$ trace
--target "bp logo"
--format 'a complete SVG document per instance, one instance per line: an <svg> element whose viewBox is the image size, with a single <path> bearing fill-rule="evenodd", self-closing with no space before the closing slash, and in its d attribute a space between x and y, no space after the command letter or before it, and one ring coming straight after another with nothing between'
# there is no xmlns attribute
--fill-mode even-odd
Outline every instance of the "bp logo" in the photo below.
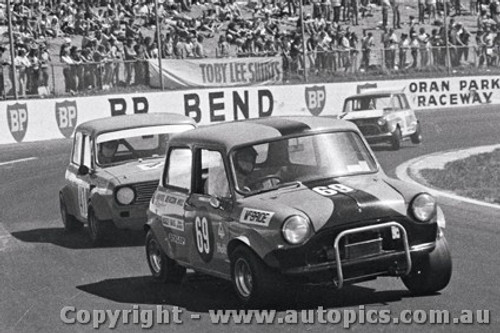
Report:
<svg viewBox="0 0 500 333"><path fill-rule="evenodd" d="M71 101L65 100L59 103L56 103L55 107L56 119L60 132L67 138L71 137L77 122L77 108L76 101Z"/></svg>
<svg viewBox="0 0 500 333"><path fill-rule="evenodd" d="M306 87L305 92L305 96L306 104L308 109L312 115L317 116L322 112L325 105L326 99L326 95L325 86L315 86L310 87Z"/></svg>
<svg viewBox="0 0 500 333"><path fill-rule="evenodd" d="M27 104L25 103L23 104L18 103L7 106L7 117L10 131L12 135L17 142L22 142L25 136L27 130L28 124L28 113Z"/></svg>

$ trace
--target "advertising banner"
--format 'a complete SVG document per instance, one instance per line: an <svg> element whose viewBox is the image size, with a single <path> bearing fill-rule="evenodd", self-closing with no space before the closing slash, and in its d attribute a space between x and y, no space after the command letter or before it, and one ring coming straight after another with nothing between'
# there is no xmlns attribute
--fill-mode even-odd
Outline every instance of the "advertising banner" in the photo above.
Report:
<svg viewBox="0 0 500 333"><path fill-rule="evenodd" d="M0 144L36 141L71 137L76 126L83 122L99 118L138 113L169 112L190 116L200 125L208 125L213 123L262 117L295 115L308 116L336 116L342 112L344 101L347 97L369 89L397 90L405 92L412 107L416 110L433 110L456 107L467 107L490 104L500 104L500 79L493 76L472 76L466 77L366 81L333 83L318 83L290 85L226 87L222 85L205 89L188 89L168 91L148 92L80 97L68 97L56 99L34 99L0 102Z"/></svg>
<svg viewBox="0 0 500 333"><path fill-rule="evenodd" d="M252 86L271 85L280 84L283 78L282 57L252 57L250 58L214 58L192 59L162 59L162 78L163 76L164 87L168 89L192 88L197 87L219 87ZM159 74L159 64L157 60L149 60L150 80L150 85L154 87L160 87Z"/></svg>

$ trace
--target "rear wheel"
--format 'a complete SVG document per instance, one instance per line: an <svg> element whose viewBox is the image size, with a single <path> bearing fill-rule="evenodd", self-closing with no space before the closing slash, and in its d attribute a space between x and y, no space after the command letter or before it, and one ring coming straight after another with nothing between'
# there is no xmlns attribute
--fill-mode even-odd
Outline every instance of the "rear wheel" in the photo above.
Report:
<svg viewBox="0 0 500 333"><path fill-rule="evenodd" d="M170 282L177 283L181 282L186 273L186 269L178 264L164 253L152 231L148 230L146 237L146 253L149 267L152 274L153 278L162 282Z"/></svg>
<svg viewBox="0 0 500 333"><path fill-rule="evenodd" d="M397 128L393 131L392 136L390 142L393 150L399 150L401 146L402 135L399 127L395 127Z"/></svg>
<svg viewBox="0 0 500 333"><path fill-rule="evenodd" d="M439 291L445 288L448 284L451 278L452 272L452 261L451 256L446 239L443 237L437 241L436 248L430 253L423 258L423 260L416 262L410 274L402 279L405 285L413 294L420 295L431 294Z"/></svg>
<svg viewBox="0 0 500 333"><path fill-rule="evenodd" d="M410 136L411 142L414 144L419 144L422 142L422 138L420 122L419 124L418 122L415 133Z"/></svg>
<svg viewBox="0 0 500 333"><path fill-rule="evenodd" d="M60 209L61 217L64 227L65 231L70 232L80 229L82 227L82 223L77 220L76 219L76 218L68 213L67 207L63 197L62 193L59 194L60 204Z"/></svg>

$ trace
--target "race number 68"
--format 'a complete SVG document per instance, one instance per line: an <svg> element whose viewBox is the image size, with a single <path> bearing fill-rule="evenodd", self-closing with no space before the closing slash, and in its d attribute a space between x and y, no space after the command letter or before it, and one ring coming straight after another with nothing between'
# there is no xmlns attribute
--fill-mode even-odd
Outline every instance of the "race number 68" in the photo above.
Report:
<svg viewBox="0 0 500 333"><path fill-rule="evenodd" d="M329 184L331 185L323 186L318 186L313 188L312 190L323 196L331 196L335 195L339 193L348 193L353 191L353 189L349 187L342 184Z"/></svg>

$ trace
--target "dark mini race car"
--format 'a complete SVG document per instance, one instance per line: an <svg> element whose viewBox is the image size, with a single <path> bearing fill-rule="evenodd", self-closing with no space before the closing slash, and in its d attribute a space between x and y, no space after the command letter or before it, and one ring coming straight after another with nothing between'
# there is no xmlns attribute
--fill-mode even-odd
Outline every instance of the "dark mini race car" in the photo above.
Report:
<svg viewBox="0 0 500 333"><path fill-rule="evenodd" d="M358 127L369 143L389 142L394 150L399 150L403 140L409 138L413 144L420 144L422 140L421 126L412 108L411 108L405 93L401 91L375 90L368 90L356 95L346 98L340 118L354 122Z"/></svg>
<svg viewBox="0 0 500 333"><path fill-rule="evenodd" d="M88 225L91 239L95 244L101 241L111 227L141 230L146 220L146 212L151 198L157 187L164 161L166 142L171 134L195 128L194 122L191 118L176 114L158 113L155 114L126 115L94 120L80 124L75 131L71 156L65 175L66 182L59 194L62 219L65 229L71 231L80 228L84 223Z"/></svg>
<svg viewBox="0 0 500 333"><path fill-rule="evenodd" d="M446 287L450 279L452 266L450 254L443 232L445 219L434 198L419 187L386 177L355 125L347 121L317 117L273 117L213 125L178 134L172 137L168 144L165 168L157 190L152 198L148 214L146 244L147 260L153 276L162 281L180 282L187 268L233 281L237 296L245 303L261 303L292 283L330 283L339 288L346 284L364 281L381 276L399 276L410 290L417 294L436 292ZM289 293L298 288L288 288L285 292Z"/></svg>

